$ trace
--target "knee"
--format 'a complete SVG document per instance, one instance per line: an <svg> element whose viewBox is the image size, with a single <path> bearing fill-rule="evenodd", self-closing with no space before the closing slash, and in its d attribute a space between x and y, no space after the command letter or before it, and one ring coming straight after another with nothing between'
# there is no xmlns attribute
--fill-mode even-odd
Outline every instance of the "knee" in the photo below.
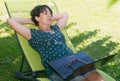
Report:
<svg viewBox="0 0 120 81"><path fill-rule="evenodd" d="M87 78L89 81L105 81L102 75L101 75L97 72L93 72L89 74Z"/></svg>

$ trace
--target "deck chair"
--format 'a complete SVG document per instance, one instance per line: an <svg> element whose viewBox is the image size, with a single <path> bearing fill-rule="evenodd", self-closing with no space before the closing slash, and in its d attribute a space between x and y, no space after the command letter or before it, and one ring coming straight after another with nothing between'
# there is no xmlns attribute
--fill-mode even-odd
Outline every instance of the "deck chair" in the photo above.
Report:
<svg viewBox="0 0 120 81"><path fill-rule="evenodd" d="M20 44L23 54L23 56L19 72L14 73L13 76L18 79L20 80L35 81L50 81L47 77L46 79L45 73L45 69L41 62L41 60L40 56L37 52L32 49L28 43L28 41L22 37L20 35L16 33L16 35ZM5 2L5 4L7 11L9 15L9 17L28 17L29 15L30 10L36 5L39 4L48 4L46 5L50 6L54 13L57 13L58 12L57 9L55 2L47 1L45 0L41 0L41 3L39 0L35 1L35 0L33 1L26 2L24 1L19 1L9 2ZM63 32L65 36L67 45L74 51L72 52L77 52L73 46L70 40L69 39L68 34L67 36L66 30L63 30ZM104 72L98 69L97 69L100 74L101 72L101 75L103 75L105 79L105 81L116 81L113 78ZM30 69L24 69L24 67L26 60L29 68Z"/></svg>

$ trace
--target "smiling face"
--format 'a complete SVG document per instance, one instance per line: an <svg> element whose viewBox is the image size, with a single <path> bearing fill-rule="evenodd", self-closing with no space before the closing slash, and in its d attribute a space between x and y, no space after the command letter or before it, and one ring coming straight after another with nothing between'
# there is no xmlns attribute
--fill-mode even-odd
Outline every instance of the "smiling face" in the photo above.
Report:
<svg viewBox="0 0 120 81"><path fill-rule="evenodd" d="M40 14L38 18L37 16L37 20L41 26L41 24L46 25L50 25L52 20L52 16L51 13L47 7L46 10L41 13Z"/></svg>
<svg viewBox="0 0 120 81"><path fill-rule="evenodd" d="M49 17L52 17L52 10L50 9L51 8L46 5L38 5L36 6L32 9L30 13L31 17L32 22L33 21L36 26L38 26L46 24L50 24L51 22L50 23L51 18ZM46 22L47 18L49 21L50 22Z"/></svg>
<svg viewBox="0 0 120 81"><path fill-rule="evenodd" d="M52 15L49 9L47 7L46 10L45 9L42 13L38 14L40 15L35 17L36 21L38 21L38 24L41 30L42 29L43 30L49 28L51 24L52 20Z"/></svg>

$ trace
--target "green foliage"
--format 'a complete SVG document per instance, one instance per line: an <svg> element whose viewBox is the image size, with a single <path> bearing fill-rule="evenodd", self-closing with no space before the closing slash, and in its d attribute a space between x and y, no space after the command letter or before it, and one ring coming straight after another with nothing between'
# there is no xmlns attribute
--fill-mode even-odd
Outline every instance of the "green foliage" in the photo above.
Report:
<svg viewBox="0 0 120 81"><path fill-rule="evenodd" d="M120 81L120 72L119 74L120 68L120 59L119 61L120 55L119 56L120 50L120 38L119 29L120 31L119 23L120 11L119 13L118 9L113 9L113 12L106 13L105 10L107 9L105 9L108 3L106 3L105 4L106 0L69 0L69 2L66 0L56 0L57 4L58 7L61 12L63 11L68 12L70 17L69 20L68 24L66 27L68 34L77 51L84 51L91 55L93 58L97 59L101 58L110 54L118 53L118 54L113 61L110 62L101 68L99 69L101 69L110 75L118 81ZM6 22L0 21L0 81L19 81L12 77L12 74L18 70L19 70L21 59L22 53L15 35L14 36L14 31L10 28ZM119 1L117 0L110 0L109 4L109 8L110 7ZM16 11L16 9L12 7L13 11ZM25 4L22 4L24 5L20 8L19 9L23 8ZM15 7L20 4L14 4L16 5ZM22 14L21 11L20 14ZM64 6L64 10L63 8Z"/></svg>
<svg viewBox="0 0 120 81"><path fill-rule="evenodd" d="M21 58L21 51L15 35L14 34L13 30L4 22L1 21L0 24L0 69L1 67L0 72L0 81L9 81L7 80L11 81L15 81L15 80L12 76L13 72L17 71L20 66Z"/></svg>
<svg viewBox="0 0 120 81"><path fill-rule="evenodd" d="M120 0L110 0L108 4L108 8L111 8L115 3L119 1Z"/></svg>

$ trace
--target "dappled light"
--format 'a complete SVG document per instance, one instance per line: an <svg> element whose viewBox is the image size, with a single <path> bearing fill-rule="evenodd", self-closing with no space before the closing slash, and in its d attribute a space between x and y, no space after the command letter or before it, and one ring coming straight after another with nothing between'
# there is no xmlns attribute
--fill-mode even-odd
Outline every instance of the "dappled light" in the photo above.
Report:
<svg viewBox="0 0 120 81"><path fill-rule="evenodd" d="M21 60L19 58L15 58L13 62L13 64L15 64L19 62Z"/></svg>
<svg viewBox="0 0 120 81"><path fill-rule="evenodd" d="M59 10L59 12L68 12L69 16L68 22L65 28L67 31L69 37L74 46L77 51L83 51L87 53L96 60L116 53L119 54L113 60L101 67L100 68L118 81L120 81L120 33L120 0L52 0L50 1L55 1L57 6ZM20 64L22 56L22 52L20 48L20 46L14 33L14 32L6 22L7 17L8 18L6 10L4 4L2 4L2 6L0 8L0 10L3 10L0 13L0 74L4 74L2 75L0 75L0 81L18 81L11 76L15 71L17 71L20 66ZM23 0L22 3L27 2L28 2L29 6L27 6L24 4L17 4L19 3L18 1L16 5L15 2L15 0L13 0L14 4L10 4L11 7L15 7L10 10L14 12L13 13L12 16L17 17L21 16L22 18L30 17L28 11L31 11L27 8L32 8L30 4L32 3L30 2L35 0ZM51 5L54 12L57 13L51 3L48 4ZM23 11L18 12L18 9ZM33 3L35 5L40 3ZM22 5L19 7L17 7L17 5ZM1 1L0 0L0 5L1 5ZM9 1L11 0L7 0L5 1ZM4 0L2 0L3 3ZM48 0L43 0L46 1Z"/></svg>
<svg viewBox="0 0 120 81"><path fill-rule="evenodd" d="M112 38L111 36L107 36L101 37L103 36L98 36L98 33L101 31L97 30L93 30L95 31L86 31L82 33L82 32L78 34L75 36L71 37L71 40L73 44L78 51L85 51L89 53L87 54L89 54L96 59L97 59L110 55L110 54L119 53L119 51L120 49L116 49L117 46L120 46L119 43L115 42L111 40ZM96 56L97 54L97 58Z"/></svg>
<svg viewBox="0 0 120 81"><path fill-rule="evenodd" d="M11 29L6 22L0 22L0 38L11 36L13 35L11 34L14 34L13 30L11 30Z"/></svg>

